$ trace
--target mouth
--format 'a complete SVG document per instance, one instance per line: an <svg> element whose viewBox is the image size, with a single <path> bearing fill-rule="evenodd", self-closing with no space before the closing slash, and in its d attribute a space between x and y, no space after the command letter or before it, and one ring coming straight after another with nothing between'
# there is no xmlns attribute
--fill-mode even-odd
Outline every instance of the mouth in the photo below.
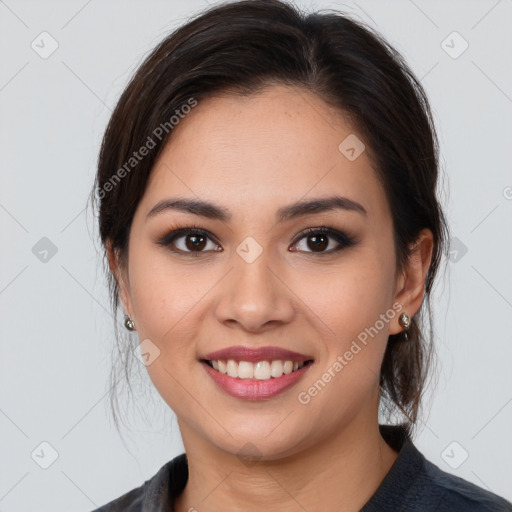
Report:
<svg viewBox="0 0 512 512"><path fill-rule="evenodd" d="M288 375L297 371L308 365L313 364L313 359L303 361L283 360L264 360L255 362L247 361L237 361L233 359L224 360L220 359L216 360L210 360L202 359L201 362L207 365L214 370L222 374L227 375L232 378L243 379L267 380L280 378L284 375Z"/></svg>
<svg viewBox="0 0 512 512"><path fill-rule="evenodd" d="M251 401L268 400L291 388L299 382L313 365L313 360L300 361L280 360L250 362L246 361L224 360L204 360L199 361L208 375L220 390L234 398Z"/></svg>
<svg viewBox="0 0 512 512"><path fill-rule="evenodd" d="M259 400L272 398L293 386L299 381L314 363L314 357L277 347L268 347L252 348L244 346L239 346L220 350L202 356L199 361L209 376L220 389L233 397L248 400Z"/></svg>

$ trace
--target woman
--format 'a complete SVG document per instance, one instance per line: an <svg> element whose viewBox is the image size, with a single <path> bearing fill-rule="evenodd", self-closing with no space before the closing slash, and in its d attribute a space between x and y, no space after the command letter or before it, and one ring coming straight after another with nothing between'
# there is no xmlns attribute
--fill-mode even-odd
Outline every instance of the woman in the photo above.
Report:
<svg viewBox="0 0 512 512"><path fill-rule="evenodd" d="M431 360L430 333L425 331L431 289L445 250L448 228L435 192L438 174L438 145L428 101L422 88L400 56L378 34L338 13L305 15L279 0L248 0L217 6L199 15L165 39L142 64L121 97L105 132L94 190L98 200L100 233L108 263L114 310L123 306L126 328L139 336L141 357L158 392L176 415L186 450L140 486L97 511L217 511L221 510L340 511L500 511L512 509L504 499L437 468L416 449L411 438ZM379 411L402 420L398 426L379 424Z"/></svg>

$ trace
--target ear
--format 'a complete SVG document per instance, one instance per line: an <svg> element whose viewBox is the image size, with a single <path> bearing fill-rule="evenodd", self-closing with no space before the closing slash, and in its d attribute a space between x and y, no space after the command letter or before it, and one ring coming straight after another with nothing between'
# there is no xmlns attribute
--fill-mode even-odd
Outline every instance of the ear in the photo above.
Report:
<svg viewBox="0 0 512 512"><path fill-rule="evenodd" d="M391 325L390 330L390 334L397 334L403 331L403 327L398 322L399 315L403 312L412 317L419 311L424 297L425 281L426 275L431 263L433 248L433 233L427 227L421 231L413 245L407 265L397 280L394 300L403 306L396 319Z"/></svg>
<svg viewBox="0 0 512 512"><path fill-rule="evenodd" d="M118 251L112 248L111 240L107 240L106 247L107 256L110 269L116 281L119 291L119 295L123 309L132 319L135 322L130 290L130 286L128 273L128 269L123 266L120 260Z"/></svg>

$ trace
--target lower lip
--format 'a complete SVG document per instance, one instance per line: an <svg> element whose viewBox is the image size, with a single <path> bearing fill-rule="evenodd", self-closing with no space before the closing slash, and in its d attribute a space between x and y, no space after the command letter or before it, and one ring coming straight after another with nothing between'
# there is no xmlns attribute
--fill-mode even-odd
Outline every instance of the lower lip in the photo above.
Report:
<svg viewBox="0 0 512 512"><path fill-rule="evenodd" d="M215 370L202 360L201 363L208 374L219 387L228 394L234 397L249 400L262 400L271 398L283 392L294 385L301 379L312 364L311 362L299 369L289 374L284 374L280 377L276 378L271 378L267 380L247 379L234 378Z"/></svg>

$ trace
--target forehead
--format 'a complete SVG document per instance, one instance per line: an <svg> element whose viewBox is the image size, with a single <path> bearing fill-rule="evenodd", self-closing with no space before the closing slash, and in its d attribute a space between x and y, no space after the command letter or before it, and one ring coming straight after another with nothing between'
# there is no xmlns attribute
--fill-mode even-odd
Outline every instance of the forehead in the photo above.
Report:
<svg viewBox="0 0 512 512"><path fill-rule="evenodd" d="M249 96L225 94L203 100L173 128L170 139L155 164L141 205L147 213L155 203L163 198L175 196L200 198L228 206L236 216L237 208L241 213L264 211L267 206L275 210L279 206L312 196L339 194L362 203L370 215L380 216L389 214L383 190L366 149L358 156L364 144L361 137L353 130L339 109L332 108L311 92L285 86L271 86L256 94ZM353 147L357 153L346 151L347 145Z"/></svg>

